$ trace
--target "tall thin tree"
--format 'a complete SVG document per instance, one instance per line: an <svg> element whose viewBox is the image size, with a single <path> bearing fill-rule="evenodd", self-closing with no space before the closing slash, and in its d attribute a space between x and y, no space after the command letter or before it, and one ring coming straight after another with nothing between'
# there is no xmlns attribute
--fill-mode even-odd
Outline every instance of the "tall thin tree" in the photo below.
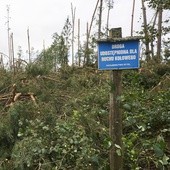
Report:
<svg viewBox="0 0 170 170"><path fill-rule="evenodd" d="M85 63L86 61L86 65L89 61L89 57L88 54L89 48L88 50L89 46L89 40L90 36L93 23L97 9L99 2L102 1L100 4L102 7L103 1L104 0L97 0L97 2L93 13L89 28L88 27L89 24L87 22L87 29L86 27L87 33L86 42L87 40L86 45L86 47L84 61L84 65ZM101 23L98 29L99 31L100 33L101 31ZM101 16L100 15L99 20L101 20ZM98 34L98 39L99 37L99 32ZM102 8L103 7L99 8L102 9Z"/></svg>
<svg viewBox="0 0 170 170"><path fill-rule="evenodd" d="M154 58L154 54L155 56L154 51L154 43L155 35L154 31L157 19L158 14L158 10L157 9L154 17L153 23L151 27L151 33L150 37L151 35L151 40L150 44L151 48L151 56L153 60Z"/></svg>
<svg viewBox="0 0 170 170"><path fill-rule="evenodd" d="M162 7L162 3L160 0L160 4L158 6L158 26L157 41L157 61L161 61L161 47L162 43L161 45L162 37L162 15L163 11Z"/></svg>
<svg viewBox="0 0 170 170"><path fill-rule="evenodd" d="M29 59L29 63L31 63L31 54L30 43L30 39L29 28L28 27L27 32L28 46L28 53Z"/></svg>
<svg viewBox="0 0 170 170"><path fill-rule="evenodd" d="M106 31L106 35L108 38L109 34L109 21L110 15L110 11L113 7L114 1L112 0L108 0L106 1L108 9L107 14L107 18Z"/></svg>
<svg viewBox="0 0 170 170"><path fill-rule="evenodd" d="M73 8L73 4L71 2L71 6L72 20L72 65L74 65L74 40L75 26L75 18L76 8Z"/></svg>
<svg viewBox="0 0 170 170"><path fill-rule="evenodd" d="M103 4L103 0L100 0L99 13L99 17L98 30L98 39L100 39L101 35L101 30L102 22L102 18Z"/></svg>
<svg viewBox="0 0 170 170"><path fill-rule="evenodd" d="M89 65L90 61L89 54L89 33L88 35L89 31L88 28L88 24L87 22L86 31L86 44L85 51L84 64Z"/></svg>
<svg viewBox="0 0 170 170"><path fill-rule="evenodd" d="M131 19L131 36L133 36L133 32L134 22L134 18L135 4L136 0L133 0L132 12Z"/></svg>
<svg viewBox="0 0 170 170"><path fill-rule="evenodd" d="M0 68L4 69L3 56L4 55L0 54Z"/></svg>
<svg viewBox="0 0 170 170"><path fill-rule="evenodd" d="M12 32L10 36L11 48L11 56L12 62L11 60L12 64L11 67L13 68L13 72L15 76L15 62L14 49L14 43L13 38L13 34Z"/></svg>
<svg viewBox="0 0 170 170"><path fill-rule="evenodd" d="M150 56L149 40L148 25L147 21L147 17L145 3L144 4L145 0L141 0L142 6L143 16L143 20L144 34L145 44L146 50L145 48L146 61L149 61L151 59Z"/></svg>
<svg viewBox="0 0 170 170"><path fill-rule="evenodd" d="M78 19L78 65L80 68L80 61L81 63L80 59L81 61L80 48L80 19Z"/></svg>
<svg viewBox="0 0 170 170"><path fill-rule="evenodd" d="M95 16L99 2L101 1L99 0L97 0L97 2L93 13L90 25L88 34L90 34L88 35L90 38L90 35L92 27Z"/></svg>
<svg viewBox="0 0 170 170"><path fill-rule="evenodd" d="M10 10L10 6L8 4L7 7L7 26L8 40L8 50L9 64L10 69L12 69L12 64L11 51L11 45L10 32L10 22L9 24L10 18L10 13L9 15Z"/></svg>

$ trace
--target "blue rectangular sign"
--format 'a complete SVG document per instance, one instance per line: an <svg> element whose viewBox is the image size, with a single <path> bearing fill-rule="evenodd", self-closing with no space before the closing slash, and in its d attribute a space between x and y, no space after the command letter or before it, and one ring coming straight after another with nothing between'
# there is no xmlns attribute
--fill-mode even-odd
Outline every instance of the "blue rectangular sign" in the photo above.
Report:
<svg viewBox="0 0 170 170"><path fill-rule="evenodd" d="M112 42L103 41L99 42L98 45L98 68L101 70L106 70L131 69L135 69L139 68L139 40L128 40L124 41Z"/></svg>

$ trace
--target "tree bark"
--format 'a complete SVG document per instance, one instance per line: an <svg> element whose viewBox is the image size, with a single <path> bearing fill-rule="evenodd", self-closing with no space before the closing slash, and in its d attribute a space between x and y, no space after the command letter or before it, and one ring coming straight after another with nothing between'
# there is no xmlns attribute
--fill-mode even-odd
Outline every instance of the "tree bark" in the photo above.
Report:
<svg viewBox="0 0 170 170"><path fill-rule="evenodd" d="M78 19L78 66L80 67L81 58L80 51L80 19Z"/></svg>
<svg viewBox="0 0 170 170"><path fill-rule="evenodd" d="M152 32L151 39L151 45L150 43L151 47L151 56L153 60L154 58L154 54L155 56L154 51L154 42L153 44L154 40L155 36L154 38L155 34L154 36ZM158 12L158 10L157 10L155 15L152 27L152 31L154 31L154 30L156 23Z"/></svg>
<svg viewBox="0 0 170 170"><path fill-rule="evenodd" d="M134 16L135 4L135 0L133 0L132 14L131 18L132 16L131 23L131 36L133 36L133 28L134 20Z"/></svg>
<svg viewBox="0 0 170 170"><path fill-rule="evenodd" d="M143 24L144 29L144 33L145 43L146 50L145 53L146 57L146 61L149 61L151 59L150 56L149 40L148 26L147 21L146 6L145 8L144 0L141 0L142 4L143 18L143 20L144 24L143 22L144 26Z"/></svg>
<svg viewBox="0 0 170 170"><path fill-rule="evenodd" d="M72 67L74 64L74 37L75 23L75 14L76 8L73 9L73 6L71 2L71 7L72 21L72 42L71 40L72 44Z"/></svg>
<svg viewBox="0 0 170 170"><path fill-rule="evenodd" d="M112 70L110 76L111 85L110 100L110 105L109 124L109 132L112 142L112 147L111 147L109 156L110 162L110 170L123 170L123 153L122 134L122 112L120 108L120 102L118 99L119 96L120 98L122 91L122 71L120 70ZM117 34L115 35L112 34L114 33L111 29L109 33L111 38L115 36L115 38L120 38L122 37L122 33L120 33L120 35L115 32Z"/></svg>
<svg viewBox="0 0 170 170"><path fill-rule="evenodd" d="M161 44L162 38L162 15L163 11L162 8L162 4L160 4L158 8L158 26L157 41L157 59L156 59L159 63L161 60L161 48L162 42Z"/></svg>
<svg viewBox="0 0 170 170"><path fill-rule="evenodd" d="M94 19L95 14L100 0L97 0L97 1L94 12L93 13L90 25L88 34L90 34L88 36L90 37L91 30Z"/></svg>
<svg viewBox="0 0 170 170"><path fill-rule="evenodd" d="M98 38L99 40L101 36L101 32L102 18L102 12L103 4L103 0L100 0L99 14L99 20L98 33Z"/></svg>

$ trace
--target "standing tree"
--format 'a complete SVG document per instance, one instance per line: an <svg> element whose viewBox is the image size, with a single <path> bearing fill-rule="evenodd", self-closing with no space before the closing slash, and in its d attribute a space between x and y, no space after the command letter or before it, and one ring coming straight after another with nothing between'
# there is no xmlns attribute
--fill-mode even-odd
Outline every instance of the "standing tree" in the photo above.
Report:
<svg viewBox="0 0 170 170"><path fill-rule="evenodd" d="M168 0L163 0L165 1L159 0L141 0L142 4L143 16L143 25L144 43L146 48L145 49L146 59L148 62L151 58L152 59L157 62L161 62L164 57L162 56L163 36L166 37L170 32L169 25L167 26L164 21L165 20L166 22L169 21L169 18L163 18L163 14L164 10L170 9L170 1ZM147 10L145 2L146 4L147 2L147 7L150 9L155 10L155 13L152 21L148 22L147 21L148 17L147 19L146 8ZM154 44L156 44L155 46L154 48Z"/></svg>
<svg viewBox="0 0 170 170"><path fill-rule="evenodd" d="M114 1L112 0L106 0L107 8L108 8L107 15L107 19L106 30L106 34L108 38L109 25L110 11L112 8L113 10Z"/></svg>
<svg viewBox="0 0 170 170"><path fill-rule="evenodd" d="M72 46L72 65L74 65L74 40L75 36L74 38L75 28L75 16L76 8L73 9L73 6L71 2L71 7L72 21L72 38L71 42Z"/></svg>
<svg viewBox="0 0 170 170"><path fill-rule="evenodd" d="M44 49L42 53L40 54L39 59L38 61L47 69L53 70L56 71L58 66L61 67L67 65L68 65L68 61L70 44L71 26L71 24L69 20L69 18L67 18L64 26L62 31L60 35L58 33L54 33L53 36L53 42L51 46L47 49Z"/></svg>
<svg viewBox="0 0 170 170"><path fill-rule="evenodd" d="M143 26L144 32L143 30L144 34L144 41L146 49L145 52L146 57L146 61L149 61L150 60L150 56L149 41L150 43L148 29L147 17L145 3L144 4L145 0L141 0L142 4L143 18Z"/></svg>
<svg viewBox="0 0 170 170"><path fill-rule="evenodd" d="M158 8L157 6L158 12L158 26L157 41L157 52L156 59L157 61L161 61L161 53L162 39L162 15L163 11L162 7L162 3L161 0L158 4Z"/></svg>
<svg viewBox="0 0 170 170"><path fill-rule="evenodd" d="M98 30L98 39L100 39L101 35L101 30L102 22L102 18L103 4L103 0L100 0L99 13L99 17Z"/></svg>
<svg viewBox="0 0 170 170"><path fill-rule="evenodd" d="M8 50L9 64L10 69L12 69L12 64L11 51L11 44L10 31L10 22L9 24L10 18L10 14L9 16L10 8L9 7L11 6L7 5L7 23L6 21L7 25L8 41Z"/></svg>
<svg viewBox="0 0 170 170"><path fill-rule="evenodd" d="M131 25L131 36L133 36L133 28L134 22L134 18L135 4L136 0L133 0L132 14Z"/></svg>

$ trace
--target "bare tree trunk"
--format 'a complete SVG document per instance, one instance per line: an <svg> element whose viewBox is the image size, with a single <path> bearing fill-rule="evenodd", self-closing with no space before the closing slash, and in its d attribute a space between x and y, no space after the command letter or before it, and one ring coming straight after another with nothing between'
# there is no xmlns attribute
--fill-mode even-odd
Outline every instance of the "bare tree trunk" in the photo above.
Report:
<svg viewBox="0 0 170 170"><path fill-rule="evenodd" d="M57 72L57 56L56 58L57 54L56 53L54 60L54 72Z"/></svg>
<svg viewBox="0 0 170 170"><path fill-rule="evenodd" d="M99 40L101 36L101 32L102 18L102 12L103 4L103 0L100 0L99 14L99 20L98 33L98 38Z"/></svg>
<svg viewBox="0 0 170 170"><path fill-rule="evenodd" d="M80 19L78 19L78 65L80 68L80 56L81 58L80 53Z"/></svg>
<svg viewBox="0 0 170 170"><path fill-rule="evenodd" d="M46 53L45 40L43 40L43 59L42 57L44 68L46 69L47 64L46 61L47 63L46 58Z"/></svg>
<svg viewBox="0 0 170 170"><path fill-rule="evenodd" d="M74 64L74 37L75 23L75 14L76 8L73 9L73 6L71 2L71 6L72 18L72 67Z"/></svg>
<svg viewBox="0 0 170 170"><path fill-rule="evenodd" d="M154 53L154 46L153 41L154 43L154 36L152 32L151 35L151 45L150 43L151 47L151 56L153 60L155 54ZM156 21L158 13L158 10L157 10L155 15L152 27L152 30L153 32L156 24Z"/></svg>
<svg viewBox="0 0 170 170"><path fill-rule="evenodd" d="M144 27L144 31L145 43L146 49L145 53L146 57L146 61L149 61L151 59L150 56L149 41L149 37L148 28L147 21L146 8L144 2L144 0L141 0L142 4L143 17Z"/></svg>
<svg viewBox="0 0 170 170"><path fill-rule="evenodd" d="M87 38L87 51L88 49L89 39L91 31L92 26L94 19L97 9L99 2L100 1L104 1L102 0L97 0L97 1L94 12L93 13L90 25L89 30L87 26L87 32L88 30L87 35L88 33ZM98 34L98 39L99 37L99 32ZM89 53L88 50L87 52ZM97 57L96 60L97 62ZM101 28L99 29L101 30ZM88 55L87 53L86 55ZM99 20L100 20L100 19L99 18ZM100 25L100 27L101 27L101 26ZM102 31L100 31L100 32L101 32Z"/></svg>
<svg viewBox="0 0 170 170"><path fill-rule="evenodd" d="M157 61L160 62L161 60L161 47L162 43L161 45L162 37L162 15L163 11L162 8L162 4L160 4L158 8L158 27L157 42Z"/></svg>
<svg viewBox="0 0 170 170"><path fill-rule="evenodd" d="M12 69L12 64L11 51L11 46L10 33L9 19L10 18L9 13L9 5L7 5L7 25L8 39L8 51L9 63L9 67L11 71Z"/></svg>
<svg viewBox="0 0 170 170"><path fill-rule="evenodd" d="M28 45L28 49L29 61L29 65L31 62L31 53L30 44L30 40L29 29L28 27L27 31Z"/></svg>
<svg viewBox="0 0 170 170"><path fill-rule="evenodd" d="M107 17L107 21L106 32L107 38L109 35L109 22L110 12L110 8L108 8Z"/></svg>
<svg viewBox="0 0 170 170"><path fill-rule="evenodd" d="M15 63L14 50L13 36L13 33L11 33L11 39L10 37L11 41L11 54L12 62L13 72L15 76Z"/></svg>
<svg viewBox="0 0 170 170"><path fill-rule="evenodd" d="M110 11L113 7L114 1L112 0L108 0L107 1L106 0L108 9L107 14L107 19L106 32L106 36L108 39L109 35L109 23L110 15Z"/></svg>
<svg viewBox="0 0 170 170"><path fill-rule="evenodd" d="M93 13L90 25L88 34L90 34L88 36L90 37L91 30L94 19L95 14L100 0L97 0L97 1L94 12Z"/></svg>
<svg viewBox="0 0 170 170"><path fill-rule="evenodd" d="M3 56L1 53L0 64L1 68L4 69Z"/></svg>
<svg viewBox="0 0 170 170"><path fill-rule="evenodd" d="M131 25L131 36L133 36L133 30L134 20L134 16L135 4L135 0L133 0L132 14Z"/></svg>
<svg viewBox="0 0 170 170"><path fill-rule="evenodd" d="M87 28L85 29L87 29L86 33L87 31L86 35L87 33L86 38L86 47L85 51L84 64L89 65L90 61L89 54L89 36L88 32L89 34L88 26L88 22L87 24Z"/></svg>

